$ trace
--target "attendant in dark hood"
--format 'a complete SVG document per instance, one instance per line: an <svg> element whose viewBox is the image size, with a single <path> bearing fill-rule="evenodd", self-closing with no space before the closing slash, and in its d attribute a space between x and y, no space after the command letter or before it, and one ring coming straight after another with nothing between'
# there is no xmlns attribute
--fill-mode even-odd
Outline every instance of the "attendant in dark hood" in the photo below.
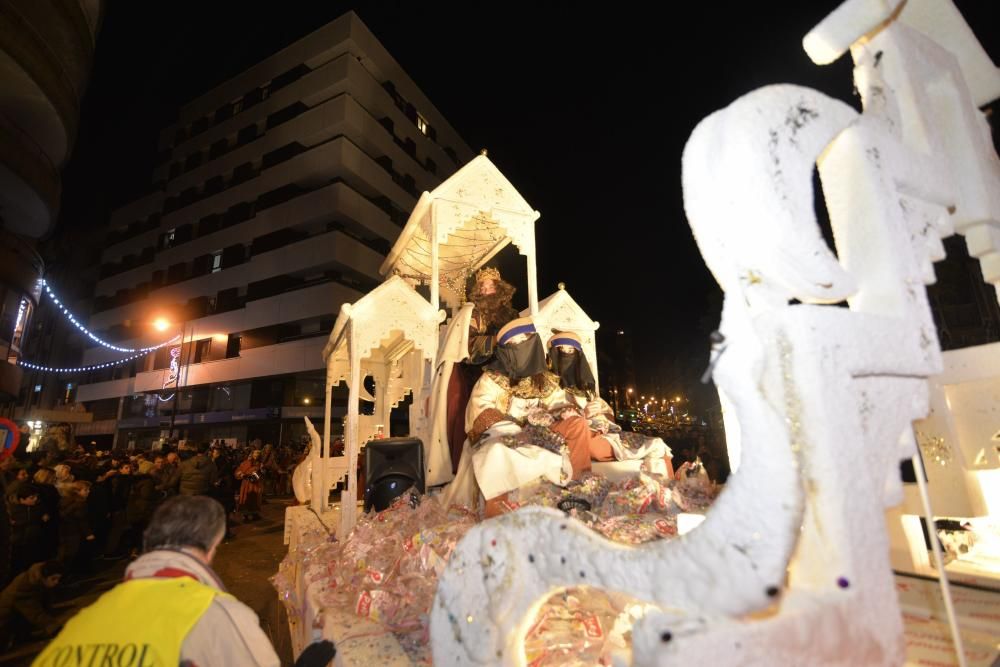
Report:
<svg viewBox="0 0 1000 667"><path fill-rule="evenodd" d="M560 377L560 386L564 389L588 400L593 399L596 395L596 382L589 362L585 355L581 338L573 332L557 332L549 339L549 369Z"/></svg>
<svg viewBox="0 0 1000 667"><path fill-rule="evenodd" d="M468 443L449 500L471 505L478 495L469 484L470 470L474 472L477 489L486 500L486 516L492 516L506 511L506 497L509 492L541 477L555 483L561 483L589 468L589 456L585 442L574 440L576 433L562 434L549 429L554 421L548 410L548 402L560 392L558 376L547 370L544 349L530 318L521 318L509 322L500 329L494 357L473 389L466 414L466 424ZM579 457L576 451L582 447L584 451ZM541 454L534 447L545 449Z"/></svg>
<svg viewBox="0 0 1000 667"><path fill-rule="evenodd" d="M549 368L560 376L561 395L550 402L549 409L558 420L551 428L566 436L587 444L586 450L582 446L577 450L580 460L574 463L574 469L585 465L582 457L586 451L592 461L609 461L645 458L651 472L672 476L671 451L662 440L624 432L616 423L613 409L596 393L596 382L580 336L571 331L555 331L549 341Z"/></svg>

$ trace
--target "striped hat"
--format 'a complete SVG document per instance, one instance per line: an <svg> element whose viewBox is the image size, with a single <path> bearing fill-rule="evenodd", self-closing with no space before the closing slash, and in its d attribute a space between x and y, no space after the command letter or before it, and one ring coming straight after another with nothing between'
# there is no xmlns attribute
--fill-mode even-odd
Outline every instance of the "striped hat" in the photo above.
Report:
<svg viewBox="0 0 1000 667"><path fill-rule="evenodd" d="M537 332L533 323L530 317L523 317L512 320L503 326L499 331L497 335L498 344L502 345L515 336L521 334L533 334Z"/></svg>
<svg viewBox="0 0 1000 667"><path fill-rule="evenodd" d="M559 332L554 332L553 335L548 342L548 347L551 348L564 345L573 347L579 351L583 351L582 339L575 333L568 331L561 331Z"/></svg>

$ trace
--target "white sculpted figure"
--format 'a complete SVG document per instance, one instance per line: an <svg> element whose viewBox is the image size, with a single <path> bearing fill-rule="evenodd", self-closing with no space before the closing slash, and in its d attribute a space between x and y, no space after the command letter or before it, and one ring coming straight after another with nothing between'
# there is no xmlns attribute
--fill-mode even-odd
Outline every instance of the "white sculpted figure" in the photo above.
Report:
<svg viewBox="0 0 1000 667"><path fill-rule="evenodd" d="M313 486L312 473L314 467L319 465L322 447L320 436L308 417L303 417L310 439L310 447L305 458L295 468L292 478L292 485L295 496L299 503L311 502ZM314 502L314 506L321 506L321 502Z"/></svg>
<svg viewBox="0 0 1000 667"><path fill-rule="evenodd" d="M523 638L543 600L559 589L583 584L617 590L660 605L634 627L632 664L773 665L777 664L894 665L903 663L902 625L889 564L883 510L899 498L898 462L914 453L911 422L927 413L926 377L941 371L941 357L923 283L933 280L930 261L940 256L940 238L955 221L955 202L967 197L989 215L991 198L956 187L946 174L963 155L977 158L961 165L967 176L1000 192L993 170L996 158L981 159L981 119L948 52L906 25L891 23L893 7L883 5L888 26L854 47L855 79L866 108L863 116L817 92L790 85L758 89L701 122L690 138L683 159L685 209L702 254L726 294L720 330L725 339L713 373L741 428L742 462L703 524L678 540L632 548L610 543L551 509L526 509L478 525L458 545L439 584L430 624L436 665L523 665ZM835 257L824 244L813 213L812 168L818 164L839 255ZM932 127L945 122L966 152L943 148ZM869 28L870 18L840 15L836 25ZM878 3L854 1L846 11L869 10ZM851 309L820 305L847 299ZM773 613L747 618L773 604ZM922 90L929 104L917 111Z"/></svg>

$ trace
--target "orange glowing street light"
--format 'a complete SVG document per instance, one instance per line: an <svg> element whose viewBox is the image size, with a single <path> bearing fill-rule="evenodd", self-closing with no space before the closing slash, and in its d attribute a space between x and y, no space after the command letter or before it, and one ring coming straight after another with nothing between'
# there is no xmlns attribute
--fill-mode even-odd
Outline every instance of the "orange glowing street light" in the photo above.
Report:
<svg viewBox="0 0 1000 667"><path fill-rule="evenodd" d="M161 332L165 331L170 328L171 324L165 317L158 317L153 321L153 326L156 330Z"/></svg>

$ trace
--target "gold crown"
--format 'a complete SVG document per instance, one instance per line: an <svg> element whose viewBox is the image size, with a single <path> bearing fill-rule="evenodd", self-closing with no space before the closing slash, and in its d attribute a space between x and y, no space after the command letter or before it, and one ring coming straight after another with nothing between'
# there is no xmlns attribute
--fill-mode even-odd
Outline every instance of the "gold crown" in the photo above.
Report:
<svg viewBox="0 0 1000 667"><path fill-rule="evenodd" d="M501 281L501 275L498 269L494 267L486 267L477 272L476 277L476 283L478 284L484 280L489 279L496 281Z"/></svg>

